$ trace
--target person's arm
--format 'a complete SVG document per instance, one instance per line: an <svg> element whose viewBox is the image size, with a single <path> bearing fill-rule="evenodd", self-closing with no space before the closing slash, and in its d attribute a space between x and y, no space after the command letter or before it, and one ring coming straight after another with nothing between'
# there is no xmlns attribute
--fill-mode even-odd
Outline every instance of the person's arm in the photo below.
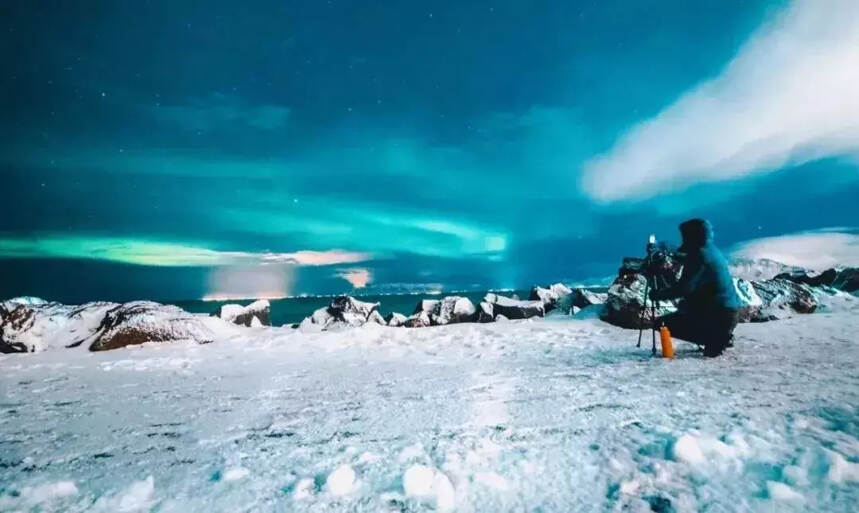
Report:
<svg viewBox="0 0 859 513"><path fill-rule="evenodd" d="M702 265L698 265L696 269L692 269L688 266L684 266L681 276L677 283L670 287L655 290L651 289L650 298L654 300L669 300L687 296L697 288L703 280L706 273L706 266Z"/></svg>

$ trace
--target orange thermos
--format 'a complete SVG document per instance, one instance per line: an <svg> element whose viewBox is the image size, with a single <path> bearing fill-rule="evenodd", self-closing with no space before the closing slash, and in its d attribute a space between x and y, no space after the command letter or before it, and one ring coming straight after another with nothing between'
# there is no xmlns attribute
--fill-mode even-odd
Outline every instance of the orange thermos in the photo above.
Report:
<svg viewBox="0 0 859 513"><path fill-rule="evenodd" d="M662 350L662 354L664 358L674 358L674 351L671 337L669 329L664 325L662 325L659 330L660 334L661 346Z"/></svg>

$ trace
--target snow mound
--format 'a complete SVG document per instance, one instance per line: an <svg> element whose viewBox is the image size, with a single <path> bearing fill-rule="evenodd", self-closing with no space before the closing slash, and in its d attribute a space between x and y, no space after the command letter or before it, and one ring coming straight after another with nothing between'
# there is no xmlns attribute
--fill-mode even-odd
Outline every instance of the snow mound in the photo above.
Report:
<svg viewBox="0 0 859 513"><path fill-rule="evenodd" d="M449 478L443 473L436 469L425 465L416 464L408 468L403 476L403 488L406 496L414 498L422 502L427 502L438 511L446 512L454 510L456 504L456 494L455 489Z"/></svg>
<svg viewBox="0 0 859 513"><path fill-rule="evenodd" d="M339 496L346 495L352 492L355 487L356 481L356 474L352 467L348 465L341 465L329 474L326 481L326 488L332 495Z"/></svg>

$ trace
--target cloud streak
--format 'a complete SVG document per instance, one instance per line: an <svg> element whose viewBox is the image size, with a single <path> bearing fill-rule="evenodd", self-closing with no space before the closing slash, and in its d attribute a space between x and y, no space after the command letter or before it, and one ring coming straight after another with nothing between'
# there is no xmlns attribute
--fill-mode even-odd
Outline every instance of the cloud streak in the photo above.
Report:
<svg viewBox="0 0 859 513"><path fill-rule="evenodd" d="M624 135L608 153L585 164L582 180L583 189L594 199L608 201L653 196L663 189L681 187L700 181L714 181L737 178L755 172L763 172L824 157L859 153L859 2L844 0L825 2L814 0L798 0L755 33L718 77L701 84L654 117L635 126Z"/></svg>
<svg viewBox="0 0 859 513"><path fill-rule="evenodd" d="M733 252L733 255L748 258L766 258L790 265L817 270L823 270L837 266L859 266L859 233L848 228L832 228L773 237L757 239L740 244Z"/></svg>
<svg viewBox="0 0 859 513"><path fill-rule="evenodd" d="M283 264L302 266L324 266L356 263L372 259L373 255L362 252L355 252L337 249L326 251L304 250L286 253L266 252L222 251L200 246L132 238L47 235L35 238L0 238L0 258L65 258L92 259L139 265L168 267L189 266L221 266Z"/></svg>

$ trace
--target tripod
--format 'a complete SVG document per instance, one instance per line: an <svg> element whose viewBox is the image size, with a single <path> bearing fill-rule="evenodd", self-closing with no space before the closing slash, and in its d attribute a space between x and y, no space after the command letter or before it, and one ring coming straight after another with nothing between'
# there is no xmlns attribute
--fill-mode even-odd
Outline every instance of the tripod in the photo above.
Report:
<svg viewBox="0 0 859 513"><path fill-rule="evenodd" d="M659 287L655 274L652 270L652 258L654 250L654 243L649 243L647 247L647 257L645 261L644 272L646 283L644 293L644 297L639 319L639 331L637 347L641 347L642 336L644 329L644 322L647 311L647 303L650 290L656 291ZM652 334L652 355L656 355L656 334L658 329L656 325L656 313L659 300L651 300L650 308L652 324L651 328Z"/></svg>

